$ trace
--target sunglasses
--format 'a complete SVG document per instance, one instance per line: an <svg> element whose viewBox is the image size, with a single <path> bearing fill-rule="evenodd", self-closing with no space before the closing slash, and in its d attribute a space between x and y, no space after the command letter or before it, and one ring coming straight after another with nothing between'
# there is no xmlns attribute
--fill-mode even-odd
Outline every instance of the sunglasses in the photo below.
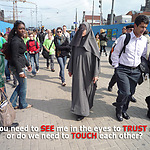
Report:
<svg viewBox="0 0 150 150"><path fill-rule="evenodd" d="M63 31L57 31L57 33L61 33Z"/></svg>

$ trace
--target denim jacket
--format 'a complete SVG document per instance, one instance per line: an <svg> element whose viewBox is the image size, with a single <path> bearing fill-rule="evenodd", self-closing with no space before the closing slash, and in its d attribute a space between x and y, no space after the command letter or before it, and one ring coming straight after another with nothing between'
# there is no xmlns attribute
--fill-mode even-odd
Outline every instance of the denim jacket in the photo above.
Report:
<svg viewBox="0 0 150 150"><path fill-rule="evenodd" d="M5 59L4 55L0 50L0 88L4 87L4 81L2 77L3 77L5 69Z"/></svg>

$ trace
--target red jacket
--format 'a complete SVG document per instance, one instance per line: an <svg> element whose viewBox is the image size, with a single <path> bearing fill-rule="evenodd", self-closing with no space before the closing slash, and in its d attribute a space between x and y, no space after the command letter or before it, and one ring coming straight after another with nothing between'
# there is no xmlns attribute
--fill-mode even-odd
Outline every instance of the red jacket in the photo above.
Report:
<svg viewBox="0 0 150 150"><path fill-rule="evenodd" d="M27 50L27 51L34 52L35 52L35 54L39 52L40 48L38 43L37 40L35 45L35 40L29 40L29 42L28 40L26 44ZM36 45L37 43L37 47Z"/></svg>

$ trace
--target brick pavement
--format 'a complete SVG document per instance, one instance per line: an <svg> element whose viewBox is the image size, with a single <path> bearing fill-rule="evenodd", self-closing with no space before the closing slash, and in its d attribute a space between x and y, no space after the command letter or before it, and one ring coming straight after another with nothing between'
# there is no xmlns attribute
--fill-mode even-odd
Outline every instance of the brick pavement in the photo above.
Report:
<svg viewBox="0 0 150 150"><path fill-rule="evenodd" d="M0 135L0 144L1 150L121 150L137 150L135 149L144 150L148 150L150 143L150 132L149 134L150 120L146 116L147 111L146 106L144 99L150 92L148 80L141 85L137 87L137 90L134 96L137 100L137 103L131 103L128 112L132 118L129 121L125 120L121 122L116 121L115 114L115 109L112 105L116 98L117 94L117 86L115 85L112 92L108 92L107 89L108 83L112 75L113 71L112 67L108 63L108 57L102 55L101 60L101 72L95 97L94 106L91 111L90 116L79 122L75 121L75 116L70 113L71 97L71 78L69 78L67 74L67 69L65 72L67 86L62 88L58 75L59 67L55 58L55 66L56 72L51 72L50 70L46 70L46 61L40 56L40 72L36 77L32 78L30 77L30 73L28 73L28 78L27 99L28 103L33 104L33 108L29 109L20 110L16 110L16 122L19 122L19 127L28 127L28 132L2 132ZM147 129L146 132L127 132L130 134L142 135L142 139L119 139L118 136L119 134L128 133L123 131L123 125L147 125ZM79 127L83 125L87 127L91 127L92 133L97 133L98 138L94 139L73 139L71 134L70 127L77 127L77 131ZM100 139L99 136L100 134L105 136L113 134L112 128L115 126L122 130L118 132L113 133L117 135L115 139ZM48 124L56 126L54 132L40 132L40 126L44 124ZM46 135L51 134L59 135L59 139L41 139L42 134ZM11 88L12 83L6 83L8 96L15 90ZM93 127L106 127L101 133L93 131ZM56 130L57 127L64 127L68 128L68 131L58 132ZM36 134L40 137L36 139L29 139L28 134ZM31 126L38 127L39 131L35 132L31 132L30 129ZM27 137L24 139L16 138L19 134L20 133ZM10 135L14 134L14 139L8 139L5 137ZM61 135L62 133L69 137L65 139L62 139ZM110 128L112 131L105 131Z"/></svg>

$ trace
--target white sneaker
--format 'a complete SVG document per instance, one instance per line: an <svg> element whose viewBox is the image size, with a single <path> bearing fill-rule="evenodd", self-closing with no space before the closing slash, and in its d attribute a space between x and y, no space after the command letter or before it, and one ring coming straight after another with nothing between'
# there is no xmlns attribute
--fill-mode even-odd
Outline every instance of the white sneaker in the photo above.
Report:
<svg viewBox="0 0 150 150"><path fill-rule="evenodd" d="M39 70L35 72L38 74L39 72Z"/></svg>
<svg viewBox="0 0 150 150"><path fill-rule="evenodd" d="M36 75L35 74L31 74L31 77L35 77Z"/></svg>

